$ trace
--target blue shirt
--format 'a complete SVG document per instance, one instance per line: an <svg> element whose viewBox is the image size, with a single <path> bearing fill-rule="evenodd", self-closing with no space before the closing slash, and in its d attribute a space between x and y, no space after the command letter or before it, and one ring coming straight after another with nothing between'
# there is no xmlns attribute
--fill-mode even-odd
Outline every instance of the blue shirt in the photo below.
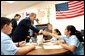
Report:
<svg viewBox="0 0 85 56"><path fill-rule="evenodd" d="M53 37L49 40L52 42L56 42L57 40L57 38L55 37Z"/></svg>
<svg viewBox="0 0 85 56"><path fill-rule="evenodd" d="M14 44L12 40L9 36L2 32L1 33L1 55L15 55L18 49L15 44Z"/></svg>
<svg viewBox="0 0 85 56"><path fill-rule="evenodd" d="M76 49L74 53L72 54L77 55L84 55L84 46L82 44L75 35L73 35L69 37L65 36L61 36L61 38L65 40L68 45L69 47L69 45L73 45L76 46Z"/></svg>

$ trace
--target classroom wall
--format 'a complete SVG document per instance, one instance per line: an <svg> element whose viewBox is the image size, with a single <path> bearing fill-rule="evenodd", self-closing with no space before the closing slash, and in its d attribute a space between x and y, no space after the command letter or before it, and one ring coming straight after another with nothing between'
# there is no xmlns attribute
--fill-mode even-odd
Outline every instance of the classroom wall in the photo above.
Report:
<svg viewBox="0 0 85 56"><path fill-rule="evenodd" d="M77 28L76 29L80 31L82 29L84 29L84 15L82 16L77 17L68 19L62 19L60 20L56 19L56 15L55 4L67 2L68 1L44 1L46 2L42 1L41 3L36 4L32 6L22 10L9 15L7 15L7 17L12 18L13 18L13 16L17 13L21 14L22 17L21 18L19 21L26 17L26 12L29 13L33 12L37 14L37 18L38 18L40 23L43 24L50 22L53 26L54 29L57 28L61 31L62 34L65 34L63 32L66 26L69 25L73 25ZM35 21L35 26L37 24ZM48 21L48 19L49 19L49 20Z"/></svg>

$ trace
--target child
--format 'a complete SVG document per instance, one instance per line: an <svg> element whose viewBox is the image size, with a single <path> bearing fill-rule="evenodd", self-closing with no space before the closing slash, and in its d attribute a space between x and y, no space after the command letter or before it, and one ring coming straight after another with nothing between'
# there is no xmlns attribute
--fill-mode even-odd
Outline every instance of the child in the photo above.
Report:
<svg viewBox="0 0 85 56"><path fill-rule="evenodd" d="M84 55L84 47L81 42L82 40L83 42L82 36L81 38L81 34L79 34L79 30L78 32L75 27L72 25L68 25L65 30L64 32L66 36L60 36L56 34L47 32L44 31L43 34L48 34L57 38L61 38L65 40L65 43L59 42L57 43L60 45L64 48L72 52L73 55Z"/></svg>
<svg viewBox="0 0 85 56"><path fill-rule="evenodd" d="M12 29L12 25L10 19L9 19L5 17L1 17L1 55L25 55L26 54L30 51L36 47L33 45L26 46L18 47L14 44L12 40L12 39L7 35L11 33ZM21 44L21 43L20 42L20 44Z"/></svg>
<svg viewBox="0 0 85 56"><path fill-rule="evenodd" d="M61 33L58 29L54 29L53 33L59 35L61 35ZM51 42L55 42L61 38L57 38L53 37L49 40L51 40Z"/></svg>

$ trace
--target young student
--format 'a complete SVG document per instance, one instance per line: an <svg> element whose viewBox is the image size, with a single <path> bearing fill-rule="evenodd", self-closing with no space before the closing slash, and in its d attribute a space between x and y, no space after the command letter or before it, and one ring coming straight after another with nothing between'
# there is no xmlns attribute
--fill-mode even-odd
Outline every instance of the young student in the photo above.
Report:
<svg viewBox="0 0 85 56"><path fill-rule="evenodd" d="M1 55L24 55L28 53L30 51L35 48L35 45L32 44L28 46L24 46L24 44L22 47L18 47L14 44L12 40L8 35L11 33L12 29L12 25L10 19L9 19L5 17L1 17ZM19 44L22 45L22 43Z"/></svg>
<svg viewBox="0 0 85 56"><path fill-rule="evenodd" d="M61 39L59 38L52 37L50 40L52 41L50 42L55 42ZM59 35L61 35L61 33L58 29L54 29L53 33Z"/></svg>
<svg viewBox="0 0 85 56"><path fill-rule="evenodd" d="M64 32L66 36L60 36L56 34L47 32L44 31L43 34L48 34L57 38L61 38L60 37L64 40L66 41L64 43L60 41L60 42L57 43L62 46L64 48L72 52L73 55L84 55L84 47L81 42L81 39L83 41L82 37L80 36L79 31L77 31L75 27L72 25L68 25L65 30L65 32Z"/></svg>

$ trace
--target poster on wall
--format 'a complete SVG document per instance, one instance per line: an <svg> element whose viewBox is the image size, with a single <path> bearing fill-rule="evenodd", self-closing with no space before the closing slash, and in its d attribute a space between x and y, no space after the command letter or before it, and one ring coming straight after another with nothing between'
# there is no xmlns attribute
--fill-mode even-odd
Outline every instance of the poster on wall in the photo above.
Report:
<svg viewBox="0 0 85 56"><path fill-rule="evenodd" d="M47 24L48 22L47 11L46 9L38 9L37 17L39 21L40 24Z"/></svg>

